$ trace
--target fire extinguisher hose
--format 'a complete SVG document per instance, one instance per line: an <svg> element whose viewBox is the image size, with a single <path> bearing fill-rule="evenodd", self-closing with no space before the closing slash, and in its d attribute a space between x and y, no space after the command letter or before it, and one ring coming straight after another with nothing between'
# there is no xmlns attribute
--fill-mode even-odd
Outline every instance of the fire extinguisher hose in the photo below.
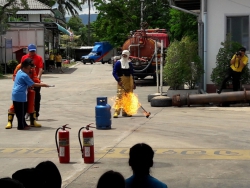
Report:
<svg viewBox="0 0 250 188"><path fill-rule="evenodd" d="M85 127L80 128L78 133L78 137L80 145L81 152L82 156L82 159L84 157L83 152L83 147L81 141L81 135L80 134L82 129L87 128L85 129L89 130L89 127L93 128L97 128L96 127L89 126L94 123L91 123L89 124Z"/></svg>
<svg viewBox="0 0 250 188"><path fill-rule="evenodd" d="M57 140L57 135L58 131L62 128L60 126L56 131L55 135L55 139L58 155L59 153L59 148Z"/></svg>
<svg viewBox="0 0 250 188"><path fill-rule="evenodd" d="M55 139L58 155L59 153L59 148L57 140L57 134L60 129L65 130L67 127L67 129L71 129L71 128L66 126L69 124L65 124L67 125L63 125L62 127L57 128L55 135Z"/></svg>
<svg viewBox="0 0 250 188"><path fill-rule="evenodd" d="M79 141L80 145L80 149L82 156L83 159L83 147L81 141L81 136L80 138L81 135L80 134L82 129L86 128L84 127L83 127L79 129L78 136Z"/></svg>

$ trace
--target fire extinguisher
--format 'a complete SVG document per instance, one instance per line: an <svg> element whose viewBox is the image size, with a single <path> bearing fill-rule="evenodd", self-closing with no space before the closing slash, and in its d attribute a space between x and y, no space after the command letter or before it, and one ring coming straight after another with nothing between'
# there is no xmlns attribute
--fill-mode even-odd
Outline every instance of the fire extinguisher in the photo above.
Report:
<svg viewBox="0 0 250 188"><path fill-rule="evenodd" d="M69 124L63 125L65 126L60 127L56 130L55 139L57 150L60 164L61 163L69 163L70 161L70 150L69 135L69 131L65 129L71 129L71 128L66 126ZM58 135L59 145L58 147L57 136L57 134L60 129L62 129L61 130Z"/></svg>
<svg viewBox="0 0 250 188"><path fill-rule="evenodd" d="M89 125L93 124L94 123L92 123L84 127L80 128L79 133L78 131L78 136L81 149L82 154L82 158L84 158L84 163L94 163L94 142L93 131L88 128L92 127L90 128L96 128ZM82 132L83 141L83 145L82 146L81 140L81 136L80 134L82 129L83 129L85 128L87 129Z"/></svg>
<svg viewBox="0 0 250 188"><path fill-rule="evenodd" d="M28 100L27 100L28 102L27 107L28 105L27 109L27 113L34 113L34 105L35 95L35 91L32 89L28 89L28 95L27 96Z"/></svg>

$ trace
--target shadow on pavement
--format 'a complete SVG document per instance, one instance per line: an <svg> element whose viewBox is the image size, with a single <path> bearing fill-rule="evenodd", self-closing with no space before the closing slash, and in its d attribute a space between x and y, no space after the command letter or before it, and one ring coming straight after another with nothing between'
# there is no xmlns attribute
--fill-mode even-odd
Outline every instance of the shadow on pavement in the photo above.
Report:
<svg viewBox="0 0 250 188"><path fill-rule="evenodd" d="M47 127L44 126L40 127L32 127L28 130L26 131L37 131L50 130L55 130L58 128L51 127Z"/></svg>

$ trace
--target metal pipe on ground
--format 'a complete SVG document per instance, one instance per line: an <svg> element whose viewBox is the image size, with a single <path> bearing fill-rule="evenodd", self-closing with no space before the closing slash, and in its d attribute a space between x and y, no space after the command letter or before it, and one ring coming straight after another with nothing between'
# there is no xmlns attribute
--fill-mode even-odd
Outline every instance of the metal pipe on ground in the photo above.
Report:
<svg viewBox="0 0 250 188"><path fill-rule="evenodd" d="M202 105L212 103L234 102L246 102L250 101L250 91L247 91L245 90L243 91L227 92L219 94L215 93L207 94L198 94L183 96L178 95L174 95L172 98L172 106L178 106L189 105L187 106L193 105L197 105L201 104Z"/></svg>

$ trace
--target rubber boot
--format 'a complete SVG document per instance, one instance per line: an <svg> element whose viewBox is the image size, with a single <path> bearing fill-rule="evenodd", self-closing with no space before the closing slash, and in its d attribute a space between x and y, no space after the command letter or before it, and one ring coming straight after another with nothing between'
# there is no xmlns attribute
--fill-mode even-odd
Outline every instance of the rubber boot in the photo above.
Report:
<svg viewBox="0 0 250 188"><path fill-rule="evenodd" d="M5 128L6 129L11 129L12 128L12 124L14 117L15 114L13 113L8 113L8 122Z"/></svg>
<svg viewBox="0 0 250 188"><path fill-rule="evenodd" d="M123 109L122 114L122 116L125 117L132 117L132 115L127 114Z"/></svg>
<svg viewBox="0 0 250 188"><path fill-rule="evenodd" d="M120 115L120 110L122 109L118 108L120 109L116 109L114 113L113 118L118 118L118 115Z"/></svg>
<svg viewBox="0 0 250 188"><path fill-rule="evenodd" d="M33 127L41 127L41 124L38 124L36 121L36 112L32 113L30 113L30 126Z"/></svg>

